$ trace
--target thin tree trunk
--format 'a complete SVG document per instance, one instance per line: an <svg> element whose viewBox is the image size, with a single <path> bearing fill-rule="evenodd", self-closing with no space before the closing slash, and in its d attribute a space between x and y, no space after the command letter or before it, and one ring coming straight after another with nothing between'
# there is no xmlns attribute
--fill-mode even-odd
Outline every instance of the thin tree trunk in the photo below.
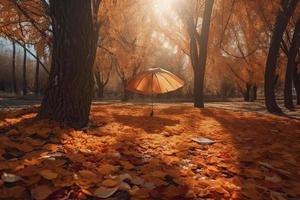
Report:
<svg viewBox="0 0 300 200"><path fill-rule="evenodd" d="M103 98L104 96L104 85L101 80L101 76L99 71L96 71L95 73L95 77L96 81L97 89L96 93L98 98Z"/></svg>
<svg viewBox="0 0 300 200"><path fill-rule="evenodd" d="M256 95L257 89L256 85L251 85L249 91L249 100L250 102L254 102L256 99Z"/></svg>
<svg viewBox="0 0 300 200"><path fill-rule="evenodd" d="M15 42L12 42L13 48L12 63L12 91L13 93L17 93L17 89L16 76L16 69L15 71L16 63L16 47Z"/></svg>
<svg viewBox="0 0 300 200"><path fill-rule="evenodd" d="M126 101L125 102L129 100L130 96L130 92L126 89L127 84L127 80L123 80L123 94L122 101Z"/></svg>
<svg viewBox="0 0 300 200"><path fill-rule="evenodd" d="M207 50L209 35L210 24L212 11L214 2L214 0L206 0L205 2L205 6L203 18L203 23L202 25L200 38L198 42L199 48L199 66L196 66L195 72L194 75L194 88L194 106L197 107L203 108L204 106L204 88L205 72L207 56Z"/></svg>
<svg viewBox="0 0 300 200"><path fill-rule="evenodd" d="M282 1L283 6L282 4L283 9L279 9L271 42L267 59L265 73L265 103L268 111L272 113L282 113L281 109L278 106L276 102L275 93L275 77L277 60L279 55L280 44L282 40L283 35L290 18L295 9L298 2L298 0L291 0L291 2L287 1Z"/></svg>
<svg viewBox="0 0 300 200"><path fill-rule="evenodd" d="M251 85L248 83L246 83L246 87L244 93L243 92L244 100L244 101L249 102L250 100L250 95Z"/></svg>
<svg viewBox="0 0 300 200"><path fill-rule="evenodd" d="M252 89L253 89L253 99L254 101L257 100L257 85L254 85Z"/></svg>
<svg viewBox="0 0 300 200"><path fill-rule="evenodd" d="M35 88L34 86L35 90L34 88L35 94L39 94L39 71L40 65L39 67L39 62L37 59L36 64L35 79L35 84L34 82Z"/></svg>
<svg viewBox="0 0 300 200"><path fill-rule="evenodd" d="M72 0L56 1L58 0L50 0L50 12L53 19L53 34L54 40L52 52L52 64L47 88L41 106L38 117L43 118L47 118L66 123L75 128L81 128L87 125L89 119L89 115L93 94L93 87L94 83L92 70L97 46L99 25L94 17L98 8L100 1ZM93 3L93 11L91 5Z"/></svg>
<svg viewBox="0 0 300 200"><path fill-rule="evenodd" d="M289 109L293 109L294 108L293 101L293 96L292 92L293 84L292 86L293 78L294 68L296 68L296 58L299 50L300 42L300 18L299 18L296 24L296 25L292 41L289 51L288 56L288 61L286 69L285 79L284 92L284 103L285 107Z"/></svg>
<svg viewBox="0 0 300 200"><path fill-rule="evenodd" d="M26 95L27 93L27 81L26 70L27 54L26 48L24 48L23 63L23 95Z"/></svg>

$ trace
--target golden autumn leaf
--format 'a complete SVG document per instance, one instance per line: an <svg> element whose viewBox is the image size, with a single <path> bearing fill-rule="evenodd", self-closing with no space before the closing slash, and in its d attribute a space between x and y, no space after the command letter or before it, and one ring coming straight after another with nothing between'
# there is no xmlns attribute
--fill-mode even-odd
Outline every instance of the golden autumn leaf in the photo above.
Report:
<svg viewBox="0 0 300 200"><path fill-rule="evenodd" d="M43 178L50 180L54 179L58 177L58 174L55 172L51 170L47 169L42 169L44 170L40 170L39 173Z"/></svg>
<svg viewBox="0 0 300 200"><path fill-rule="evenodd" d="M85 179L93 179L97 178L97 174L96 174L93 172L89 170L81 170L78 172L81 177Z"/></svg>
<svg viewBox="0 0 300 200"><path fill-rule="evenodd" d="M107 179L103 181L102 184L103 186L108 187L113 187L119 184L120 182L116 180L111 179Z"/></svg>

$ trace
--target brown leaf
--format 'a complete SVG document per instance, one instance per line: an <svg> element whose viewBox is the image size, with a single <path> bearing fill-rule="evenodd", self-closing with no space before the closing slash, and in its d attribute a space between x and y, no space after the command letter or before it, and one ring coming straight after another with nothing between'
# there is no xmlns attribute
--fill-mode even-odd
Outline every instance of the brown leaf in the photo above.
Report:
<svg viewBox="0 0 300 200"><path fill-rule="evenodd" d="M119 184L120 182L116 180L111 179L107 179L103 181L102 184L104 186L109 187L113 187Z"/></svg>
<svg viewBox="0 0 300 200"><path fill-rule="evenodd" d="M6 187L2 187L0 190L0 198L5 198L12 199L10 198L18 199L22 199L23 196L24 198L24 194L26 189L22 186L16 186L8 188Z"/></svg>
<svg viewBox="0 0 300 200"><path fill-rule="evenodd" d="M31 193L32 197L36 200L43 200L47 198L48 196L54 192L54 189L47 185L41 185L36 187L32 189L31 188Z"/></svg>
<svg viewBox="0 0 300 200"><path fill-rule="evenodd" d="M116 171L116 166L109 164L104 164L102 165L97 169L101 174L106 175L112 174L112 173Z"/></svg>
<svg viewBox="0 0 300 200"><path fill-rule="evenodd" d="M44 178L50 180L54 179L58 177L58 174L55 172L51 170L47 169L42 169L44 170L39 171L39 174Z"/></svg>
<svg viewBox="0 0 300 200"><path fill-rule="evenodd" d="M94 194L94 196L101 198L107 198L111 196L117 191L119 187L108 188L106 187L100 187L96 189L93 194Z"/></svg>

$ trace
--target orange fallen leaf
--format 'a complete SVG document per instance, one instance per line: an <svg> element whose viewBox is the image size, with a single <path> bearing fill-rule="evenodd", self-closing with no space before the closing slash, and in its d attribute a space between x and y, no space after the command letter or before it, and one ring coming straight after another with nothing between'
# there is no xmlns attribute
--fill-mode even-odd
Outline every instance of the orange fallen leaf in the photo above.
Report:
<svg viewBox="0 0 300 200"><path fill-rule="evenodd" d="M42 169L44 170L39 171L39 174L44 178L50 180L54 179L58 177L58 174L55 172L51 170L47 169Z"/></svg>
<svg viewBox="0 0 300 200"><path fill-rule="evenodd" d="M34 198L32 199L39 200L43 200L47 198L48 196L54 192L54 189L47 185L41 185L36 187L32 189L31 190L31 196Z"/></svg>
<svg viewBox="0 0 300 200"><path fill-rule="evenodd" d="M108 175L111 174L116 171L116 167L114 165L108 164L102 164L104 165L100 165L97 170L102 174L104 175Z"/></svg>
<svg viewBox="0 0 300 200"><path fill-rule="evenodd" d="M7 132L6 133L7 136L19 136L21 133L15 129L12 129Z"/></svg>
<svg viewBox="0 0 300 200"><path fill-rule="evenodd" d="M8 188L6 187L2 187L0 190L0 198L9 199L22 199L23 196L24 198L24 194L26 190L27 189L22 186L15 186Z"/></svg>
<svg viewBox="0 0 300 200"><path fill-rule="evenodd" d="M276 183L278 183L282 181L281 177L278 176L278 175L275 175L271 176L265 176L265 180L269 182Z"/></svg>
<svg viewBox="0 0 300 200"><path fill-rule="evenodd" d="M81 170L78 172L81 177L87 179L93 179L97 178L97 176L94 172L87 170Z"/></svg>
<svg viewBox="0 0 300 200"><path fill-rule="evenodd" d="M126 161L120 161L121 165L125 168L123 169L130 170L134 168L134 164L133 166L130 162Z"/></svg>
<svg viewBox="0 0 300 200"><path fill-rule="evenodd" d="M29 152L33 150L33 148L30 144L24 143L20 144L19 144L15 146L18 150L25 152Z"/></svg>
<svg viewBox="0 0 300 200"><path fill-rule="evenodd" d="M113 195L119 188L119 187L110 188L104 187L100 187L96 189L93 194L94 194L94 196L101 198L107 198Z"/></svg>
<svg viewBox="0 0 300 200"><path fill-rule="evenodd" d="M102 184L104 186L109 187L113 187L119 184L119 181L111 179L107 179L103 181Z"/></svg>

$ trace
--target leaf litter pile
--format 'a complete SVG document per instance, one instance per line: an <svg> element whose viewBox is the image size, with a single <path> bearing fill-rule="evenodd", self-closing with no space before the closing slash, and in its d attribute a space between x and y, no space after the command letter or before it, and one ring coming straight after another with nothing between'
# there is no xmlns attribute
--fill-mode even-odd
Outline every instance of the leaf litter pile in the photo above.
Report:
<svg viewBox="0 0 300 200"><path fill-rule="evenodd" d="M267 199L277 200L292 199L300 199L300 122L295 120L252 113L226 111L214 108L197 109L187 105L162 105L156 106L155 116L150 118L148 107L139 105L119 104L111 105L93 105L91 115L91 125L86 129L79 131L48 120L35 120L36 108L2 112L0 116L0 199L118 199L122 200L131 199L168 199L172 200L199 199Z"/></svg>

